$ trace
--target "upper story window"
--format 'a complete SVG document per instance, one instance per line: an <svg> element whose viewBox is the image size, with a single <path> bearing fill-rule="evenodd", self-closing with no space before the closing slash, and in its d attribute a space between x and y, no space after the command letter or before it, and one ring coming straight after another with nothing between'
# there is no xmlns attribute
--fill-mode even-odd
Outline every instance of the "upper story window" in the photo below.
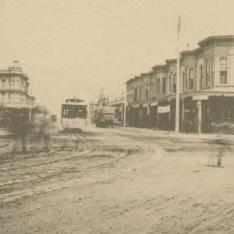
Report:
<svg viewBox="0 0 234 234"><path fill-rule="evenodd" d="M160 87L160 79L157 79L157 95L160 95L161 94Z"/></svg>
<svg viewBox="0 0 234 234"><path fill-rule="evenodd" d="M186 73L183 69L182 75L183 83L183 90L186 90L187 88L187 84Z"/></svg>
<svg viewBox="0 0 234 234"><path fill-rule="evenodd" d="M138 99L141 100L142 98L143 93L142 92L142 86L140 86L139 89L139 94Z"/></svg>
<svg viewBox="0 0 234 234"><path fill-rule="evenodd" d="M201 65L199 66L199 70L200 84L200 89L202 89L203 85L203 66Z"/></svg>
<svg viewBox="0 0 234 234"><path fill-rule="evenodd" d="M146 85L146 99L150 98L149 97L150 86L148 85Z"/></svg>
<svg viewBox="0 0 234 234"><path fill-rule="evenodd" d="M5 88L6 80L5 79L1 79L1 82L2 88Z"/></svg>
<svg viewBox="0 0 234 234"><path fill-rule="evenodd" d="M137 88L134 88L134 98L133 96L135 102L137 99Z"/></svg>
<svg viewBox="0 0 234 234"><path fill-rule="evenodd" d="M155 87L156 89L155 79L153 79L151 85L150 89L150 93L151 97L155 97Z"/></svg>
<svg viewBox="0 0 234 234"><path fill-rule="evenodd" d="M166 78L163 78L163 94L167 93L166 92Z"/></svg>
<svg viewBox="0 0 234 234"><path fill-rule="evenodd" d="M130 90L127 94L127 102L131 102L132 100L132 92Z"/></svg>
<svg viewBox="0 0 234 234"><path fill-rule="evenodd" d="M194 78L195 78L194 74L194 70L195 69L191 68L189 70L189 88L191 91L194 87Z"/></svg>
<svg viewBox="0 0 234 234"><path fill-rule="evenodd" d="M205 64L205 75L203 83L203 86L208 87L206 86L210 86L214 84L214 72L213 59L209 59Z"/></svg>
<svg viewBox="0 0 234 234"><path fill-rule="evenodd" d="M177 87L176 82L176 74L173 74L173 79L172 77L173 81L173 93L176 93L176 85Z"/></svg>
<svg viewBox="0 0 234 234"><path fill-rule="evenodd" d="M227 84L227 69L228 61L226 57L221 57L219 63L220 61L220 84Z"/></svg>

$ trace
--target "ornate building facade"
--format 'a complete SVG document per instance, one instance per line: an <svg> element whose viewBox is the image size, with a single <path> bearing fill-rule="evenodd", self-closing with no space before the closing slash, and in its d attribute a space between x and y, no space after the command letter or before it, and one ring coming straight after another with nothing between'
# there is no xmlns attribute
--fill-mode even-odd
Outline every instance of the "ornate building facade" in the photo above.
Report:
<svg viewBox="0 0 234 234"><path fill-rule="evenodd" d="M9 66L8 69L4 70L0 70L0 106L3 108L27 108L33 105L34 103L34 97L30 96L29 91L29 81L28 76L24 73L23 72L21 67L19 66L18 61L14 61L14 62L13 66Z"/></svg>
<svg viewBox="0 0 234 234"><path fill-rule="evenodd" d="M180 130L187 132L212 132L225 127L234 125L234 35L228 36L217 36L209 37L199 42L199 46L196 50L181 51L180 72ZM174 130L175 126L175 104L176 80L176 59L168 59L165 64L154 66L150 72L142 74L127 81L127 100L128 104L127 113L127 121L130 126L143 127L149 127L167 130Z"/></svg>

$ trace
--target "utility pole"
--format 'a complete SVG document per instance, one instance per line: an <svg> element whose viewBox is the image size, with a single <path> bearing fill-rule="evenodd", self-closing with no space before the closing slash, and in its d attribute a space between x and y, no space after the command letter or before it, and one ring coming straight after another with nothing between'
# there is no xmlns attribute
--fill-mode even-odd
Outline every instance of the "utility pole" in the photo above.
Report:
<svg viewBox="0 0 234 234"><path fill-rule="evenodd" d="M176 78L176 108L175 125L175 132L177 133L179 132L180 118L180 48L179 48L181 24L181 16L178 17L177 34L177 61Z"/></svg>

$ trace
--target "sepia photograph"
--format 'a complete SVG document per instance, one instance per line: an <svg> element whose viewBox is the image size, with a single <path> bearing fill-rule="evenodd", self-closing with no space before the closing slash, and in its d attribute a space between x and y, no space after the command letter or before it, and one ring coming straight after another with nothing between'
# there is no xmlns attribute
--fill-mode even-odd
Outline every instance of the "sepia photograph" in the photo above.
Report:
<svg viewBox="0 0 234 234"><path fill-rule="evenodd" d="M234 0L228 0L0 0L0 234L190 234L234 234Z"/></svg>

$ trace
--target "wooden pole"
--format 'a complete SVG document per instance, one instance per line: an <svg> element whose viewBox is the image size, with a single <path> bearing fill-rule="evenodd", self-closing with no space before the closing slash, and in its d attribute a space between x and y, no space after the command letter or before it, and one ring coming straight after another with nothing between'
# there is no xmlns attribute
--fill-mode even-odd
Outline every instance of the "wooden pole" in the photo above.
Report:
<svg viewBox="0 0 234 234"><path fill-rule="evenodd" d="M177 64L176 81L176 110L175 127L175 132L177 133L179 132L180 116L180 109L179 111L180 105L180 57L179 42L180 38L181 22L181 16L179 16L178 19L177 37Z"/></svg>

